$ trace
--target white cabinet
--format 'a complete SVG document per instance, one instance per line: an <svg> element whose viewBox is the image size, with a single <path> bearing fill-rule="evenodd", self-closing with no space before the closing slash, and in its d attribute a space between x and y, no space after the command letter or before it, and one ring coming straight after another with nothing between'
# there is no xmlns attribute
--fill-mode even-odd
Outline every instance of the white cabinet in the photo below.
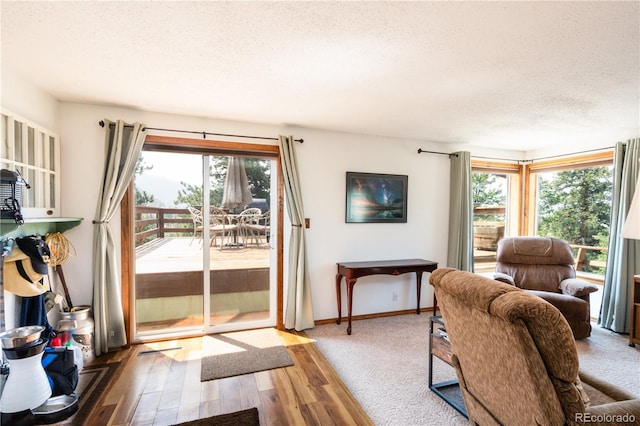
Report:
<svg viewBox="0 0 640 426"><path fill-rule="evenodd" d="M6 169L19 172L30 185L30 189L22 188L22 198L21 202L22 214L25 219L30 218L58 217L60 213L60 139L58 135L49 130L5 110L2 110L0 121L0 169Z"/></svg>

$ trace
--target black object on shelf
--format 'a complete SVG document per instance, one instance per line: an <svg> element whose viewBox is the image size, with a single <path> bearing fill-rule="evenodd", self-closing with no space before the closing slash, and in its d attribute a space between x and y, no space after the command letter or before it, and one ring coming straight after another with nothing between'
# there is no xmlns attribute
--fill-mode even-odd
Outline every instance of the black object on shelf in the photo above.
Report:
<svg viewBox="0 0 640 426"><path fill-rule="evenodd" d="M22 225L24 222L21 211L21 203L23 199L22 189L25 185L29 187L26 182L18 172L5 169L0 169L0 219L13 219L17 225Z"/></svg>

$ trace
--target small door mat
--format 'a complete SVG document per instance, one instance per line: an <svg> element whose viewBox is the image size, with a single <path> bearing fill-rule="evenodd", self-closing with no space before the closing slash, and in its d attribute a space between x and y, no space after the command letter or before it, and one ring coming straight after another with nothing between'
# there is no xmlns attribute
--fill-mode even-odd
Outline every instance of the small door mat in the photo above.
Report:
<svg viewBox="0 0 640 426"><path fill-rule="evenodd" d="M201 363L201 382L211 380L251 373L277 368L290 366L294 364L282 341L275 330L271 328L219 334L205 337L203 341L203 355Z"/></svg>

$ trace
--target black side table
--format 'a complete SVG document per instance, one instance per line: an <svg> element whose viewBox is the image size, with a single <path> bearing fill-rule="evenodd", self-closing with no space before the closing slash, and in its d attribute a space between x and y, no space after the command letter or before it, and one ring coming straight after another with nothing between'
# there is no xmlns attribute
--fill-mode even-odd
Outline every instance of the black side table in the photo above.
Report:
<svg viewBox="0 0 640 426"><path fill-rule="evenodd" d="M441 316L432 316L430 320L429 335L429 371L428 384L430 389L465 417L468 418L467 413L457 379L437 383L433 384L433 357L435 356L453 368L452 358L453 354L452 348L447 336L444 322Z"/></svg>

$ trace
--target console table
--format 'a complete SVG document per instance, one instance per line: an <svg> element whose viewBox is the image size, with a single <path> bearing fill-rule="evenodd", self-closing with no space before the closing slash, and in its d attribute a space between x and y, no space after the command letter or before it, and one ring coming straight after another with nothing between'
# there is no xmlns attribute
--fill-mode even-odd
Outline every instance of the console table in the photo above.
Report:
<svg viewBox="0 0 640 426"><path fill-rule="evenodd" d="M422 278L423 272L431 272L437 269L437 262L421 259L400 259L398 260L354 262L337 263L336 289L338 313L337 324L341 324L341 286L342 278L345 277L348 303L348 321L347 334L351 335L352 310L353 290L358 278L366 276L383 274L390 275L398 275L406 273L415 272L417 281L417 306L416 313L420 315L420 301Z"/></svg>

